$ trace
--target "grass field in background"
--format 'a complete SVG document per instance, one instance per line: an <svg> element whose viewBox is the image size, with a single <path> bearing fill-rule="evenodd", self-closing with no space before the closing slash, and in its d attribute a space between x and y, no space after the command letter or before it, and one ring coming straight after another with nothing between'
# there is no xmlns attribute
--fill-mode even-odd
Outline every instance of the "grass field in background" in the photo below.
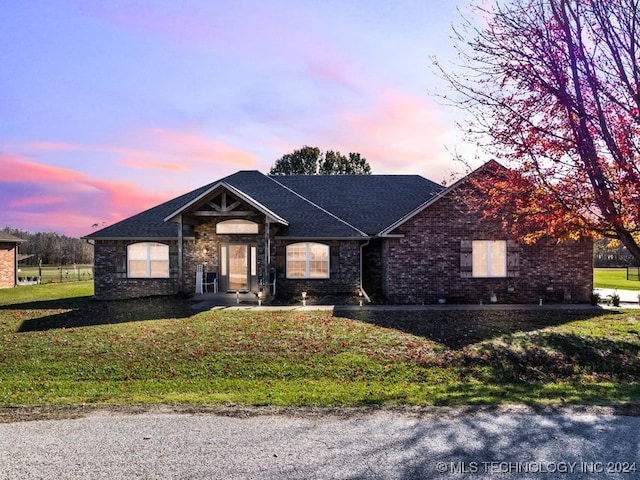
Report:
<svg viewBox="0 0 640 480"><path fill-rule="evenodd" d="M594 268L594 288L610 288L624 290L640 290L640 281L626 279L626 268Z"/></svg>
<svg viewBox="0 0 640 480"><path fill-rule="evenodd" d="M81 265L79 264L74 267L74 265L52 266L42 266L40 269L36 266L20 266L18 274L18 277L36 277L42 274L41 283L57 283L75 281L85 281L93 279L93 265Z"/></svg>
<svg viewBox="0 0 640 480"><path fill-rule="evenodd" d="M446 405L515 403L538 404L604 404L637 403L640 398L640 319L637 311L479 311L375 312L363 310L337 316L330 312L220 311L193 312L188 301L163 297L112 302L93 301L91 281L65 284L51 284L0 290L0 406L107 404L174 404L201 405L220 404L343 406L382 405Z"/></svg>

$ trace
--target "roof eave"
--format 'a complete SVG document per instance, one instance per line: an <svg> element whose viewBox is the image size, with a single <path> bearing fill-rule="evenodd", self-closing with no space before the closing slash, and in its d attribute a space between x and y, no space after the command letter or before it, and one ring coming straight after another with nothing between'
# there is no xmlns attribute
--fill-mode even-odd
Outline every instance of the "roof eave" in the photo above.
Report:
<svg viewBox="0 0 640 480"><path fill-rule="evenodd" d="M419 213L430 206L444 196L449 192L449 187L448 189L443 190L407 214L378 233L378 237L384 238L388 238L403 237L403 234L392 234L391 232L407 221L412 218Z"/></svg>
<svg viewBox="0 0 640 480"><path fill-rule="evenodd" d="M375 237L370 236L359 236L355 237L343 236L295 236L297 235L289 236L280 236L276 235L274 239L283 240L303 240L308 241L312 240L329 241L333 240L350 241L354 241L369 240Z"/></svg>
<svg viewBox="0 0 640 480"><path fill-rule="evenodd" d="M146 236L101 236L95 237L89 236L79 237L84 240L99 241L174 241L180 238L177 236L164 236L160 237ZM195 236L191 235L183 236L183 239L195 239Z"/></svg>

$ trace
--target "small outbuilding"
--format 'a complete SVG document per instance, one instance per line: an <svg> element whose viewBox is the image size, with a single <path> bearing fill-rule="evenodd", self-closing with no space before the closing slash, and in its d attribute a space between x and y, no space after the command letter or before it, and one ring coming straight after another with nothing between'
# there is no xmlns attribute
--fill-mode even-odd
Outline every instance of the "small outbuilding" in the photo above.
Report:
<svg viewBox="0 0 640 480"><path fill-rule="evenodd" d="M10 234L2 232L0 232L0 288L9 288L17 285L17 248L18 244L24 241L24 240Z"/></svg>

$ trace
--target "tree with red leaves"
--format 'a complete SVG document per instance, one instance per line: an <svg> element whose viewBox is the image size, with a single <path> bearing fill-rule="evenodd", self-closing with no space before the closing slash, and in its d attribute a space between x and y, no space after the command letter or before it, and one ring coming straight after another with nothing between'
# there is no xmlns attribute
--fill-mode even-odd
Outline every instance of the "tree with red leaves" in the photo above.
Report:
<svg viewBox="0 0 640 480"><path fill-rule="evenodd" d="M477 28L469 19L455 32L462 65L450 71L436 64L455 92L453 103L471 113L465 131L508 167L486 190L488 199L486 213L497 216L521 239L531 242L544 235L573 238L584 235L618 239L636 259L640 257L640 0L513 0L497 3L491 11L476 5L484 26Z"/></svg>

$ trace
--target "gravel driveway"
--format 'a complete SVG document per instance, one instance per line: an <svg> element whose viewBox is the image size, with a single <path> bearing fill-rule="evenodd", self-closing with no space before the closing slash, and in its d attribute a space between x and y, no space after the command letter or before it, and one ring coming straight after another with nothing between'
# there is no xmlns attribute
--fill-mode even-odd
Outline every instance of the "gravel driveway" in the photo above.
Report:
<svg viewBox="0 0 640 480"><path fill-rule="evenodd" d="M136 414L121 411L92 410L78 418L0 423L0 479L378 479L398 479L571 478L640 478L640 417L615 415L608 409L569 409L536 411L523 407L498 408L448 408L360 410L222 410L214 412L176 411L160 408Z"/></svg>

